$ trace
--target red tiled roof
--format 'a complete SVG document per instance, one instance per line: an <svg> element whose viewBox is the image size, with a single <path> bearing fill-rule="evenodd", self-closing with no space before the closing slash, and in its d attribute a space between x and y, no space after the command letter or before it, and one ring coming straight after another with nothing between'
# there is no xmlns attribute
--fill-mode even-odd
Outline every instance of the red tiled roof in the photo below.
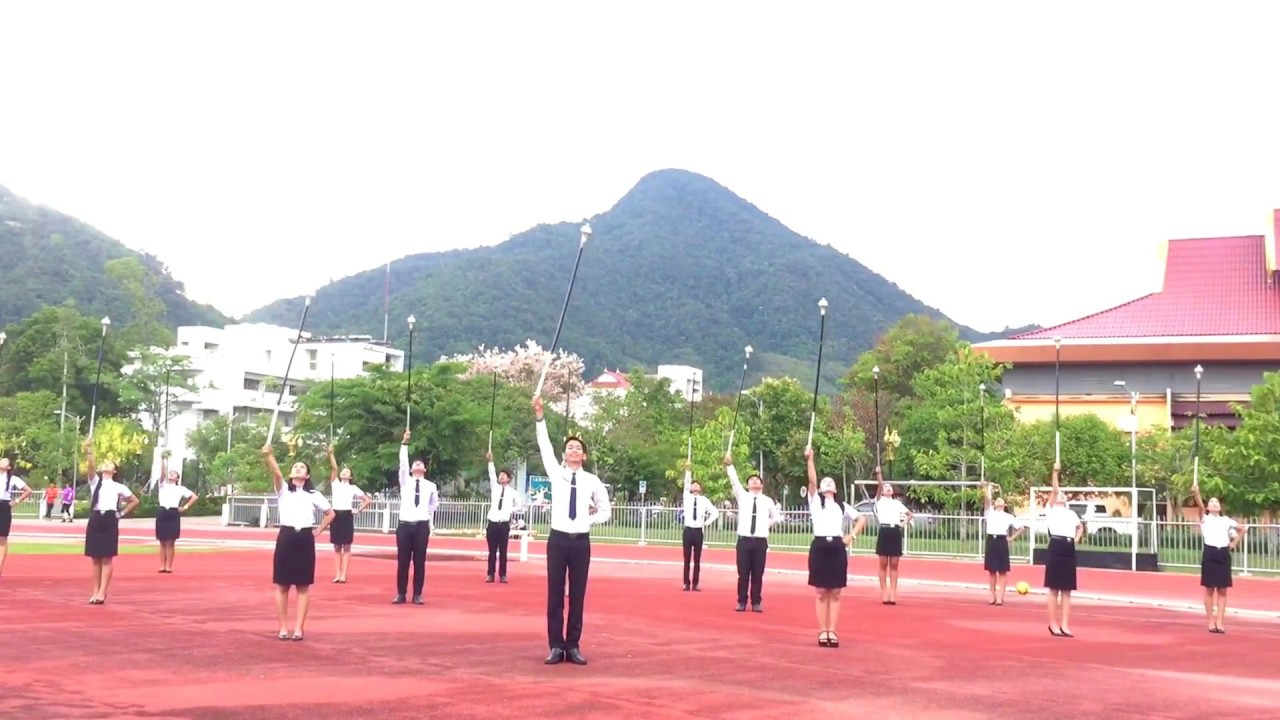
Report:
<svg viewBox="0 0 1280 720"><path fill-rule="evenodd" d="M1053 327L1019 335L1012 339L1178 337L1280 334L1280 289L1268 276L1264 235L1176 240L1169 241L1163 289L1119 306ZM1280 210L1275 216L1280 222Z"/></svg>
<svg viewBox="0 0 1280 720"><path fill-rule="evenodd" d="M631 387L631 383L625 375L617 371L609 371L607 370L589 384L589 387L600 389L620 389L629 390Z"/></svg>

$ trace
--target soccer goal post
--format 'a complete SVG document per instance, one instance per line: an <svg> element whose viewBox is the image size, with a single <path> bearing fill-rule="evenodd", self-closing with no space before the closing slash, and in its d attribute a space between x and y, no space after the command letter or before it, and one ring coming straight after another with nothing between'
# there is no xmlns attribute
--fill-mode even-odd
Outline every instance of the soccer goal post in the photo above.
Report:
<svg viewBox="0 0 1280 720"><path fill-rule="evenodd" d="M1156 500L1155 488L1125 487L1060 487L1059 490L1067 495L1068 508L1077 514L1085 525L1086 538L1127 537L1130 550L1130 569L1136 571L1138 566L1140 539L1144 530L1140 510L1142 501L1148 501L1148 506L1154 511ZM1034 562L1034 548L1041 535L1047 536L1046 512L1050 503L1051 486L1032 486L1028 492L1028 511L1020 520L1026 521L1032 539L1029 562ZM1158 552L1158 531L1157 522L1147 522L1148 544L1153 555ZM1119 505L1119 499L1127 500L1127 508Z"/></svg>

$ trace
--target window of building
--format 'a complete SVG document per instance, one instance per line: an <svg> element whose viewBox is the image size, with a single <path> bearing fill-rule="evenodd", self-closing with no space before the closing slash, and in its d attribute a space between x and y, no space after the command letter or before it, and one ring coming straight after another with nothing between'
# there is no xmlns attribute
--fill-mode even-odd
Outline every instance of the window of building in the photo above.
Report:
<svg viewBox="0 0 1280 720"><path fill-rule="evenodd" d="M262 390L262 384L261 380L256 379L246 376L244 380L243 389L256 392Z"/></svg>
<svg viewBox="0 0 1280 720"><path fill-rule="evenodd" d="M307 352L309 364L309 369L314 372L318 370L318 350L314 349L308 349Z"/></svg>

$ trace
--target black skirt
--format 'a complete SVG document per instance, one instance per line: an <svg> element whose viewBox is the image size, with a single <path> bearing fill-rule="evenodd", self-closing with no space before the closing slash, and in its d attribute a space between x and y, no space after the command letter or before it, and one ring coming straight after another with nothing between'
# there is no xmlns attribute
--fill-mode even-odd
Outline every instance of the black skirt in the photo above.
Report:
<svg viewBox="0 0 1280 720"><path fill-rule="evenodd" d="M1233 584L1231 562L1231 553L1229 549L1224 547L1220 548L1206 545L1203 549L1201 565L1201 586L1208 589L1224 589L1231 588Z"/></svg>
<svg viewBox="0 0 1280 720"><path fill-rule="evenodd" d="M119 543L119 519L115 512L104 513L95 511L90 513L86 529L84 552L85 556L96 559L104 559L113 558L118 555Z"/></svg>
<svg viewBox="0 0 1280 720"><path fill-rule="evenodd" d="M848 553L841 537L813 537L810 547L808 558L808 585L822 589L839 589L847 586L848 563Z"/></svg>
<svg viewBox="0 0 1280 720"><path fill-rule="evenodd" d="M1074 541L1068 538L1053 536L1049 539L1046 557L1044 580L1045 587L1052 590L1065 591L1073 591L1077 589L1077 570L1076 549Z"/></svg>
<svg viewBox="0 0 1280 720"><path fill-rule="evenodd" d="M160 508L155 519L155 539L162 542L173 542L180 538L181 530L181 512L176 508Z"/></svg>
<svg viewBox="0 0 1280 720"><path fill-rule="evenodd" d="M898 526L881 525L878 531L876 545L876 555L883 557L901 557L903 553L903 528Z"/></svg>
<svg viewBox="0 0 1280 720"><path fill-rule="evenodd" d="M12 522L12 510L10 501L0 501L0 538L8 538L10 534Z"/></svg>
<svg viewBox="0 0 1280 720"><path fill-rule="evenodd" d="M273 584L283 586L308 587L315 583L316 550L314 533L312 527L299 530L291 527L280 527L273 557Z"/></svg>
<svg viewBox="0 0 1280 720"><path fill-rule="evenodd" d="M1009 544L1007 536L988 534L986 541L984 560L984 568L987 572L1000 573L1008 573L1011 567Z"/></svg>
<svg viewBox="0 0 1280 720"><path fill-rule="evenodd" d="M335 546L348 546L353 544L354 534L354 516L352 510L337 510L329 527L331 543Z"/></svg>

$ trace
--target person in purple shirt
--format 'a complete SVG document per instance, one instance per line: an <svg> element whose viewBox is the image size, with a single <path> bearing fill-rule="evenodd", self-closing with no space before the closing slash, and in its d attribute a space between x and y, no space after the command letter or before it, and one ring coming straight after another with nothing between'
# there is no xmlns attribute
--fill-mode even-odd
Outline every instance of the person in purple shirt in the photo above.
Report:
<svg viewBox="0 0 1280 720"><path fill-rule="evenodd" d="M68 523L73 521L71 511L75 496L74 487L71 483L65 483L61 495L61 513L62 517L61 522Z"/></svg>

